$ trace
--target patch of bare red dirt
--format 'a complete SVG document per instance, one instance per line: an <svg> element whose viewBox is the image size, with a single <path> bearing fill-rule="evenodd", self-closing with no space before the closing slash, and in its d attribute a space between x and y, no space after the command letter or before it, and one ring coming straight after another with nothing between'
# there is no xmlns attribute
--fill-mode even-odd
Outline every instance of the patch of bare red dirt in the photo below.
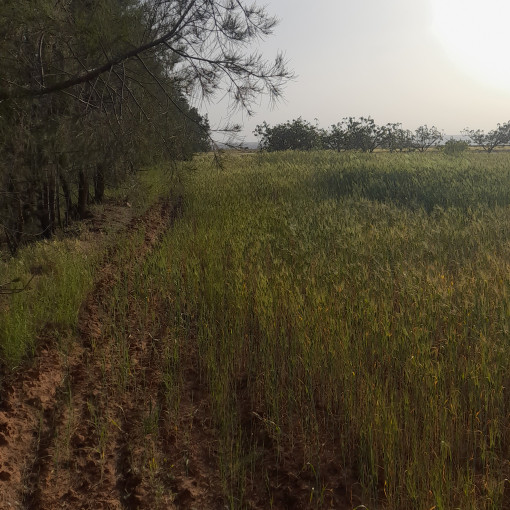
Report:
<svg viewBox="0 0 510 510"><path fill-rule="evenodd" d="M102 340L102 304L106 301L120 269L110 262L116 247L112 247L105 258L105 263L99 272L95 287L81 308L79 319L80 338L68 343L67 350L57 345L50 324L40 337L37 356L31 364L11 375L3 386L0 402L0 508L122 508L117 492L113 496L101 489L92 497L91 488L103 486L110 475L113 488L117 485L115 469L110 473L104 459L98 459L93 423L89 418L90 408L86 397L93 396L97 363L93 346ZM119 226L128 225L129 231L144 228L146 232L142 253L151 249L168 226L170 220L180 206L180 199L172 205L168 200L155 206L142 218L128 220L128 213L117 213ZM91 222L92 230L100 233L104 223L100 218ZM67 452L60 452L58 448L72 448L75 457ZM58 456L68 458L67 465L61 465ZM62 438L63 431L67 436L66 445Z"/></svg>

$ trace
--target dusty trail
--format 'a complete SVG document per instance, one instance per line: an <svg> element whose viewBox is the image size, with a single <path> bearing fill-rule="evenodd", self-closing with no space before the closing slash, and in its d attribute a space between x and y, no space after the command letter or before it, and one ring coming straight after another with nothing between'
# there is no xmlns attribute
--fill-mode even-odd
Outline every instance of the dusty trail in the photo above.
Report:
<svg viewBox="0 0 510 510"><path fill-rule="evenodd" d="M214 464L204 465L193 451L201 442L187 436L186 445L177 435L177 430L188 420L197 428L201 404L193 356L188 361L190 367L185 371L179 416L165 420L176 429L171 434L156 434L163 420L157 415L151 425L143 415L148 406L164 412L164 397L160 395L161 378L157 368L161 347L151 334L139 328L139 305L133 292L129 291L124 358L129 371L124 387L119 387L118 348L107 328L111 311L111 291L122 277L131 287L137 261L143 261L182 211L180 197L172 203L165 201L152 208L143 218L132 221L129 227L133 234L144 232L144 239L134 258L127 264L116 257L115 248L108 253L93 290L83 304L79 316L79 338L71 339L64 348L51 338L41 340L41 348L32 366L19 372L4 389L0 409L0 509L105 508L187 508L191 504L215 508L218 500L208 478L214 479ZM171 472L165 480L161 475L165 466ZM183 455L182 448L186 448L186 461ZM160 451L168 457L162 460ZM152 468L154 479L149 475Z"/></svg>

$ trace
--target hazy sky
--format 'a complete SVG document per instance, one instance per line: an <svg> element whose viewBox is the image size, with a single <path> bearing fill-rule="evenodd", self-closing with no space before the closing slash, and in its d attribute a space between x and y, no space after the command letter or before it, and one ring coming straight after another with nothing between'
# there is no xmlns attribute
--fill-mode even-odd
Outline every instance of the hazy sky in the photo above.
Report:
<svg viewBox="0 0 510 510"><path fill-rule="evenodd" d="M450 134L458 134L465 127L489 130L510 119L510 68L507 35L510 16L510 2L505 0L323 0L262 0L268 11L281 20L274 34L258 47L267 58L273 58L279 49L284 52L297 78L285 87L285 99L273 109L263 97L252 118L237 114L230 120L244 124L245 141L257 140L252 133L256 125L266 121L272 125L301 116L312 123L316 117L320 126L326 128L347 116L372 116L378 124L401 122L404 128L414 129L423 124L434 125ZM201 109L208 112L212 127L216 127L227 120L227 102L221 101L216 104L202 105Z"/></svg>

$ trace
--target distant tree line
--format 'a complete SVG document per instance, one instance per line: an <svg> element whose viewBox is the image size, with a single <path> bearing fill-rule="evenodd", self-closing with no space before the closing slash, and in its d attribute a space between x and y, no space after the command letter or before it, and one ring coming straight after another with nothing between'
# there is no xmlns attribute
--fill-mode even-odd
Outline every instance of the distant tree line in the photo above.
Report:
<svg viewBox="0 0 510 510"><path fill-rule="evenodd" d="M441 145L445 137L444 133L435 126L422 125L414 131L402 128L401 123L390 123L380 126L370 117L346 117L340 122L333 125L328 129L323 129L316 125L300 118L273 126L265 122L257 126L254 133L259 139L260 150L269 151L296 150L313 150L328 149L338 151L345 151L352 150L371 153L376 149L385 149L391 152L415 151L424 152L431 148ZM479 146L488 152L492 152L497 147L510 143L510 122L500 125L497 129L486 134L480 130L465 129L461 133L468 138L473 145ZM462 140L449 140L444 145L445 153L456 154L461 152L467 148L469 144Z"/></svg>
<svg viewBox="0 0 510 510"><path fill-rule="evenodd" d="M400 151L415 150L424 151L442 141L444 135L435 126L429 127L425 125L420 127L414 132L402 128L401 124L395 123L378 126L371 117L348 117L326 130L300 118L271 127L266 122L257 126L254 133L259 139L259 145L262 150L271 151L276 151L292 149L299 150L329 149L339 151L356 150L364 152L372 152L379 147L393 151Z"/></svg>
<svg viewBox="0 0 510 510"><path fill-rule="evenodd" d="M13 254L25 240L48 237L71 221L88 217L90 203L103 201L106 188L118 186L129 174L146 164L163 159L190 159L193 153L211 149L211 132L208 120L190 104L190 98L208 97L222 87L235 105L247 110L260 93L267 92L274 98L279 97L283 83L291 76L281 56L272 63L246 51L248 43L271 33L276 22L264 9L251 2L224 0L2 0L0 7L0 230L0 245L6 245Z"/></svg>

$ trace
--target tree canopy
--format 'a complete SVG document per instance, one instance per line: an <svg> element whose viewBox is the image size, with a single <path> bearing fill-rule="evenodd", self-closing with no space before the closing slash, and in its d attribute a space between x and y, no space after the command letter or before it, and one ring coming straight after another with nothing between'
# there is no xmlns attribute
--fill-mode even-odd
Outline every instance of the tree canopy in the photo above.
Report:
<svg viewBox="0 0 510 510"><path fill-rule="evenodd" d="M266 122L256 127L255 135L260 138L260 146L263 150L272 151L295 150L309 150L318 149L322 147L324 137L322 132L314 125L300 118L291 121L271 127Z"/></svg>

